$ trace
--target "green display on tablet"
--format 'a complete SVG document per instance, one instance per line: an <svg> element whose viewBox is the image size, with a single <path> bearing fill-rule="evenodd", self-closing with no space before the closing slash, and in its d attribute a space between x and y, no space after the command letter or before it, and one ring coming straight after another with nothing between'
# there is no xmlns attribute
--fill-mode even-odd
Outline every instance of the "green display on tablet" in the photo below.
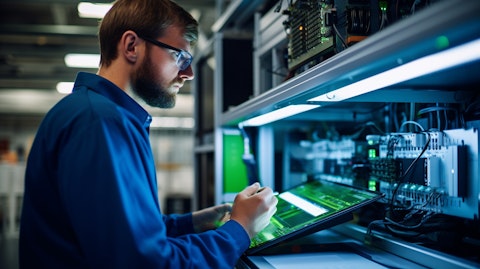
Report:
<svg viewBox="0 0 480 269"><path fill-rule="evenodd" d="M288 239L293 239L325 229L329 228L344 222L350 220L354 210L371 203L381 198L382 194L364 189L359 188L328 181L312 181L299 185L279 194L278 195L277 211L271 219L269 225L251 240L251 245L245 254L254 254L264 249L280 243Z"/></svg>

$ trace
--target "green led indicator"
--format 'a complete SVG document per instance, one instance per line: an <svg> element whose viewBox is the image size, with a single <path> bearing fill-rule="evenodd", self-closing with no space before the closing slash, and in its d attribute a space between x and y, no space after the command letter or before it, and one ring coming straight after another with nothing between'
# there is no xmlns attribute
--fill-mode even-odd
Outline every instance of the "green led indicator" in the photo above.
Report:
<svg viewBox="0 0 480 269"><path fill-rule="evenodd" d="M379 1L379 4L381 11L386 12L387 8L387 2L385 1Z"/></svg>
<svg viewBox="0 0 480 269"><path fill-rule="evenodd" d="M372 191L376 191L376 181L373 180L369 180L368 185L368 189Z"/></svg>
<svg viewBox="0 0 480 269"><path fill-rule="evenodd" d="M449 39L445 36L440 36L436 38L436 45L437 49L444 49L448 47L449 47Z"/></svg>

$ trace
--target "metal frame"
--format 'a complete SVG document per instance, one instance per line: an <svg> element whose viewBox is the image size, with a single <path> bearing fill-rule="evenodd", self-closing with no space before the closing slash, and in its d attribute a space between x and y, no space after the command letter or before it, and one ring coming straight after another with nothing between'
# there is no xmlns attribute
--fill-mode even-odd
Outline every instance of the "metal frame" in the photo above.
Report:
<svg viewBox="0 0 480 269"><path fill-rule="evenodd" d="M289 104L305 103L308 99L390 69L399 65L436 52L435 37L446 36L452 46L480 38L480 34L477 30L480 26L480 2L455 0L456 1L442 1L420 12L409 18L394 24L350 48L311 68L303 73L223 114L220 120L222 125L234 125L244 120L276 109ZM437 102L439 97L447 92L438 92L434 95L428 94L419 95L422 99L416 100L426 102ZM404 89L415 95L422 92L405 87Z"/></svg>

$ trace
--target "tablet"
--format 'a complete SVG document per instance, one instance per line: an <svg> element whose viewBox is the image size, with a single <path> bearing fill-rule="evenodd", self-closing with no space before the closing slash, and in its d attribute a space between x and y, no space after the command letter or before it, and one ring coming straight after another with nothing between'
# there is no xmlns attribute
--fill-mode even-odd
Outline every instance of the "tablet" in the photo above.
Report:
<svg viewBox="0 0 480 269"><path fill-rule="evenodd" d="M278 200L277 211L271 219L270 224L253 238L252 238L250 246L245 253L247 255L254 254L285 241L298 238L348 221L352 219L352 212L383 197L381 193L333 182L320 180L315 180L299 185L277 195Z"/></svg>

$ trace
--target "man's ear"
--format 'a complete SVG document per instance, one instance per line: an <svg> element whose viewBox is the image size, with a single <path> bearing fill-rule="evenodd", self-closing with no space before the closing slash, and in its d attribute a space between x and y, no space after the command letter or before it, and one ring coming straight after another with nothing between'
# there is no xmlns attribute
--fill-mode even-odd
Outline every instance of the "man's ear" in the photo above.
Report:
<svg viewBox="0 0 480 269"><path fill-rule="evenodd" d="M129 30L124 33L121 38L120 43L120 51L128 62L132 63L132 64L136 62L139 56L138 46L141 39L138 36L135 32Z"/></svg>

